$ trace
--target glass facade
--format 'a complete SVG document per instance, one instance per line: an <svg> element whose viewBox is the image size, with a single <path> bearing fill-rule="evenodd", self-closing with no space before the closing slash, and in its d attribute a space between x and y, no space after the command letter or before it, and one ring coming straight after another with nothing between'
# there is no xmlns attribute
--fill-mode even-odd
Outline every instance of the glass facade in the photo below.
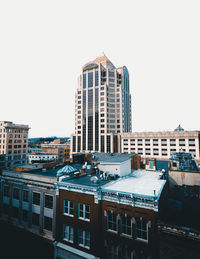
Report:
<svg viewBox="0 0 200 259"><path fill-rule="evenodd" d="M82 75L80 77L80 84L77 91L76 108L76 138L71 139L76 142L72 144L72 152L89 152L87 151L113 152L114 145L113 136L112 134L116 134L122 132L131 132L131 109L129 89L129 74L126 67L115 68L113 64L104 56L101 56L100 59L96 59L83 67ZM99 125L100 118L102 123Z"/></svg>

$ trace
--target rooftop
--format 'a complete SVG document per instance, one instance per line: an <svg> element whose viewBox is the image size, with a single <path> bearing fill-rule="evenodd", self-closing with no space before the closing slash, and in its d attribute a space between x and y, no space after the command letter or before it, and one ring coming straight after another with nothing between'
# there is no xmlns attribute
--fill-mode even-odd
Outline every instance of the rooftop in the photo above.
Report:
<svg viewBox="0 0 200 259"><path fill-rule="evenodd" d="M129 193L136 195L149 196L154 197L158 197L160 194L166 182L166 180L160 179L161 175L161 172L157 171L151 172L153 171L141 170L136 170L138 171L134 171L129 175L125 177L119 179L106 185L103 189L106 190L118 192Z"/></svg>
<svg viewBox="0 0 200 259"><path fill-rule="evenodd" d="M117 162L121 162L125 161L129 159L133 156L133 154L115 153L107 153L95 152L93 153L92 154L92 160L95 160L101 162L110 162L114 163Z"/></svg>
<svg viewBox="0 0 200 259"><path fill-rule="evenodd" d="M191 153L186 153L183 151L181 152L176 152L172 153L172 155L170 159L172 161L177 161L179 164L179 171L185 171L198 172L199 170L199 169L198 165L196 161Z"/></svg>
<svg viewBox="0 0 200 259"><path fill-rule="evenodd" d="M65 178L61 181L69 184L78 185L79 185L91 187L98 187L104 185L112 180L108 179L104 179L100 178L100 176L96 174L88 175L84 174L86 175L81 175L81 176L69 179ZM93 180L95 176L97 180L97 181L98 182L94 181Z"/></svg>

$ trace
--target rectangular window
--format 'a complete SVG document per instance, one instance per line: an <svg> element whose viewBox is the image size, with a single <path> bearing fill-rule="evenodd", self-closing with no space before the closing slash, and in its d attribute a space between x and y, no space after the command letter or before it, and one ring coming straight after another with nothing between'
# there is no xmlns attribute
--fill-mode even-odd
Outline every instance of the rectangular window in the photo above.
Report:
<svg viewBox="0 0 200 259"><path fill-rule="evenodd" d="M78 242L79 246L81 246L89 249L90 247L90 232L79 229L78 232Z"/></svg>
<svg viewBox="0 0 200 259"><path fill-rule="evenodd" d="M117 231L117 213L111 211L107 211L107 228L108 230Z"/></svg>
<svg viewBox="0 0 200 259"><path fill-rule="evenodd" d="M39 226L39 217L40 215L36 213L33 212L32 215L32 224L36 226Z"/></svg>
<svg viewBox="0 0 200 259"><path fill-rule="evenodd" d="M14 188L13 191L13 198L17 200L19 200L19 196L20 190L18 188Z"/></svg>
<svg viewBox="0 0 200 259"><path fill-rule="evenodd" d="M9 197L10 197L10 187L8 186L4 186L4 196Z"/></svg>
<svg viewBox="0 0 200 259"><path fill-rule="evenodd" d="M44 229L49 230L47 231L52 231L52 218L44 216Z"/></svg>
<svg viewBox="0 0 200 259"><path fill-rule="evenodd" d="M148 225L147 220L139 218L136 218L135 225L135 232L136 238L144 240L148 240Z"/></svg>
<svg viewBox="0 0 200 259"><path fill-rule="evenodd" d="M73 227L72 227L68 225L63 225L63 240L67 241L68 242L73 243L74 234L74 230Z"/></svg>
<svg viewBox="0 0 200 259"><path fill-rule="evenodd" d="M73 201L67 200L63 200L63 213L66 215L70 216L74 216L74 205Z"/></svg>
<svg viewBox="0 0 200 259"><path fill-rule="evenodd" d="M53 208L53 196L49 195L45 195L45 207L51 209Z"/></svg>
<svg viewBox="0 0 200 259"><path fill-rule="evenodd" d="M22 210L22 220L25 222L29 221L28 220L28 211L26 210Z"/></svg>
<svg viewBox="0 0 200 259"><path fill-rule="evenodd" d="M29 201L28 194L29 196L29 192L26 190L24 190L23 193L23 201L28 202Z"/></svg>
<svg viewBox="0 0 200 259"><path fill-rule="evenodd" d="M33 204L38 205L40 205L40 193L34 192L33 193Z"/></svg>
<svg viewBox="0 0 200 259"><path fill-rule="evenodd" d="M90 218L90 206L86 204L79 203L78 206L78 214L80 219L89 220Z"/></svg>
<svg viewBox="0 0 200 259"><path fill-rule="evenodd" d="M132 234L132 224L131 217L128 215L121 215L120 219L121 223L120 221L121 225L121 234L125 234L131 236Z"/></svg>
<svg viewBox="0 0 200 259"><path fill-rule="evenodd" d="M163 146L167 146L167 139L161 139L161 145Z"/></svg>
<svg viewBox="0 0 200 259"><path fill-rule="evenodd" d="M18 218L19 214L19 208L15 207L12 207L12 217L14 218Z"/></svg>

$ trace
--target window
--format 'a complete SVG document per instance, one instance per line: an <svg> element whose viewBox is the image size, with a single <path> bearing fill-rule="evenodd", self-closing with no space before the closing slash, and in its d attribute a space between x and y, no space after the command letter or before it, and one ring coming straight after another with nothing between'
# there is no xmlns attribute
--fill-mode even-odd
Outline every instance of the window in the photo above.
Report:
<svg viewBox="0 0 200 259"><path fill-rule="evenodd" d="M86 220L89 220L90 216L90 206L86 204L79 203L78 212L79 218Z"/></svg>
<svg viewBox="0 0 200 259"><path fill-rule="evenodd" d="M18 188L14 188L13 191L13 198L17 200L19 200L19 189Z"/></svg>
<svg viewBox="0 0 200 259"><path fill-rule="evenodd" d="M148 227L147 220L140 218L136 218L135 225L135 232L136 238L146 240L148 240Z"/></svg>
<svg viewBox="0 0 200 259"><path fill-rule="evenodd" d="M32 215L32 224L38 226L39 226L39 216L41 215L38 214L33 212Z"/></svg>
<svg viewBox="0 0 200 259"><path fill-rule="evenodd" d="M153 144L154 146L158 146L158 139L153 139Z"/></svg>
<svg viewBox="0 0 200 259"><path fill-rule="evenodd" d="M161 145L163 146L167 146L167 139L161 139Z"/></svg>
<svg viewBox="0 0 200 259"><path fill-rule="evenodd" d="M81 246L89 249L90 247L90 232L79 229L78 232L78 242L79 246Z"/></svg>
<svg viewBox="0 0 200 259"><path fill-rule="evenodd" d="M74 231L73 227L72 227L68 225L63 225L63 240L73 243Z"/></svg>
<svg viewBox="0 0 200 259"><path fill-rule="evenodd" d="M65 215L72 216L74 215L74 203L72 201L68 200L63 200L63 212Z"/></svg>
<svg viewBox="0 0 200 259"><path fill-rule="evenodd" d="M52 231L52 218L44 216L44 229L51 231Z"/></svg>
<svg viewBox="0 0 200 259"><path fill-rule="evenodd" d="M23 201L28 202L29 201L28 194L29 196L29 192L26 190L24 190L23 193Z"/></svg>
<svg viewBox="0 0 200 259"><path fill-rule="evenodd" d="M111 259L115 259L119 258L118 255L118 248L119 250L118 246L111 241L109 241L106 246L107 250L107 258Z"/></svg>
<svg viewBox="0 0 200 259"><path fill-rule="evenodd" d="M108 230L117 231L117 213L111 211L107 211L107 228Z"/></svg>
<svg viewBox="0 0 200 259"><path fill-rule="evenodd" d="M131 217L127 215L121 215L121 234L132 235L132 226Z"/></svg>
<svg viewBox="0 0 200 259"><path fill-rule="evenodd" d="M137 142L138 142L138 146L142 146L144 144L142 142L144 141L142 139L138 139Z"/></svg>
<svg viewBox="0 0 200 259"><path fill-rule="evenodd" d="M195 139L189 139L189 146L195 146Z"/></svg>
<svg viewBox="0 0 200 259"><path fill-rule="evenodd" d="M170 146L176 146L176 139L170 139Z"/></svg>
<svg viewBox="0 0 200 259"><path fill-rule="evenodd" d="M22 220L25 222L29 221L28 220L28 211L24 210L22 210Z"/></svg>
<svg viewBox="0 0 200 259"><path fill-rule="evenodd" d="M12 217L17 218L18 218L19 214L19 208L16 207L12 207Z"/></svg>
<svg viewBox="0 0 200 259"><path fill-rule="evenodd" d="M33 204L38 205L40 205L40 193L34 192L33 193Z"/></svg>
<svg viewBox="0 0 200 259"><path fill-rule="evenodd" d="M53 208L53 196L49 195L45 195L45 207L51 209Z"/></svg>
<svg viewBox="0 0 200 259"><path fill-rule="evenodd" d="M10 187L8 186L4 186L4 196L9 197L10 197Z"/></svg>

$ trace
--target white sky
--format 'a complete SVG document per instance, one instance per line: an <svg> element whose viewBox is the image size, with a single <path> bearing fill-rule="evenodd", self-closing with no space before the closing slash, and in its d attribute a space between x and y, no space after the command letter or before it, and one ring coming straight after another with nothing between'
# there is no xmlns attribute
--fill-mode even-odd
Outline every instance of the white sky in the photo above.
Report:
<svg viewBox="0 0 200 259"><path fill-rule="evenodd" d="M0 81L1 99L0 120L10 120L16 123L30 124L30 137L45 136L69 136L74 130L74 96L77 85L77 79L83 65L89 61L94 59L103 51L116 67L126 65L130 74L130 82L132 97L133 131L164 130L173 130L180 122L184 129L200 129L199 111L200 63L200 1L190 0L137 0L120 0L94 0L52 1L36 0L32 1L24 0L2 1L0 3Z"/></svg>

